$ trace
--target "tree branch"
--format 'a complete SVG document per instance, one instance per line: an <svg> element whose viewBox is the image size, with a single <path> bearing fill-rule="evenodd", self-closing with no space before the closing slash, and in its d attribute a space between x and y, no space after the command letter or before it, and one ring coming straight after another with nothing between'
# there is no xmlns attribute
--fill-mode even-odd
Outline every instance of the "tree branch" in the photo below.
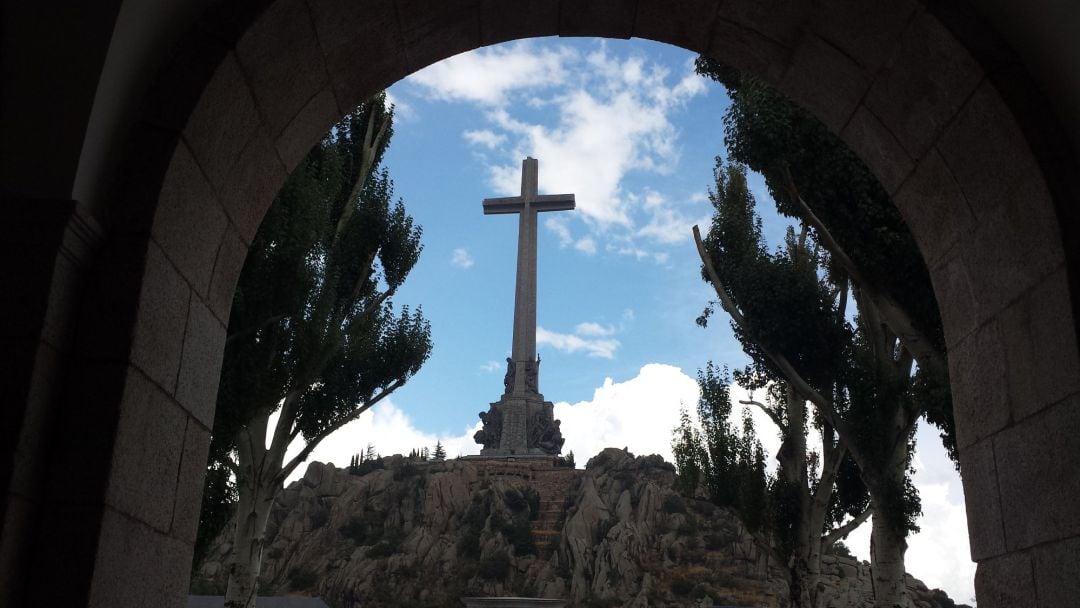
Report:
<svg viewBox="0 0 1080 608"><path fill-rule="evenodd" d="M405 383L406 378L399 378L376 396L368 401L363 405L325 429L319 436L313 439L287 464L282 467L278 476L282 483L310 454L322 440L345 425L354 420Z"/></svg>
<svg viewBox="0 0 1080 608"><path fill-rule="evenodd" d="M921 365L944 379L947 367L943 354L937 350L922 332L917 329L908 314L888 296L880 292L869 283L856 265L837 242L825 225L813 212L801 196L788 167L786 165L781 168L787 188L804 221L814 227L820 242L844 268L853 281L865 291L878 307L886 321L895 333L898 334Z"/></svg>
<svg viewBox="0 0 1080 608"><path fill-rule="evenodd" d="M225 347L229 346L239 339L248 335L256 332L272 324L289 317L292 315L285 313L272 316L254 325L236 332L226 337Z"/></svg>
<svg viewBox="0 0 1080 608"><path fill-rule="evenodd" d="M815 404L830 423L837 427L837 416L830 403L804 380L785 357L762 344L756 344L766 356L773 362L788 381L798 392ZM699 255L705 267L707 275L711 283L719 297L721 305L736 324L746 331L747 325L745 318L738 309L736 303L726 291L720 278L714 267L701 239L699 229L696 224L692 229Z"/></svg>
<svg viewBox="0 0 1080 608"><path fill-rule="evenodd" d="M819 481L819 488L824 487L828 488L827 496L831 494L836 475L842 462L848 451L846 446L843 441L838 438L835 444L831 446L828 442L823 441L823 455L822 472ZM823 431L823 440L825 434Z"/></svg>
<svg viewBox="0 0 1080 608"><path fill-rule="evenodd" d="M758 348L770 359L793 388L806 399L810 400L818 409L822 416L837 432L842 437L853 437L851 429L836 412L831 402L824 397L806 382L785 357L762 344L757 342ZM718 295L722 306L736 324L746 331L747 327L745 318L738 309L735 302L727 293L714 267L701 239L699 227L695 224L692 229L696 246L710 282ZM857 447L847 446L857 461L865 461L862 452Z"/></svg>
<svg viewBox="0 0 1080 608"><path fill-rule="evenodd" d="M759 402L754 400L739 400L740 404L757 406L759 408L774 422L782 434L785 434L786 426L783 422L778 412Z"/></svg>
<svg viewBox="0 0 1080 608"><path fill-rule="evenodd" d="M376 112L373 106L369 105L369 111L368 124L365 130L365 137L361 147L361 153L360 168L357 174L357 179L354 183L338 221L335 230L334 237L328 250L334 249L355 209L353 202L358 199L368 179L373 168L375 150L383 138L390 121L385 119L380 126L378 134L373 137Z"/></svg>
<svg viewBox="0 0 1080 608"><path fill-rule="evenodd" d="M873 507L867 507L863 512L842 526L832 531L823 538L822 545L822 552L827 551L836 542L843 539L867 520L873 513Z"/></svg>

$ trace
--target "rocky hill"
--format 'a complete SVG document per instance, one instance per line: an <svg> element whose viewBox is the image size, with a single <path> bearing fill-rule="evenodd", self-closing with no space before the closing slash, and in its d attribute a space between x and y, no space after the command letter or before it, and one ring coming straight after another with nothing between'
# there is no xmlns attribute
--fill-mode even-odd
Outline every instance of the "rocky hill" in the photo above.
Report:
<svg viewBox="0 0 1080 608"><path fill-rule="evenodd" d="M767 546L745 530L736 516L705 501L683 499L672 489L674 467L657 456L638 457L610 447L589 461L585 470L554 467L550 460L512 462L465 459L441 462L414 462L398 456L385 458L361 476L314 461L302 480L292 483L278 498L268 526L260 595L291 592L318 594L336 608L395 606L460 606L459 597L513 595L566 598L573 607L745 606L778 607L787 606L787 575ZM871 589L868 564L837 556L826 556L823 566L830 608L870 608ZM222 562L231 532L227 530L199 569L192 588L223 592L227 565ZM956 606L945 594L909 577L908 586L916 608L952 608Z"/></svg>

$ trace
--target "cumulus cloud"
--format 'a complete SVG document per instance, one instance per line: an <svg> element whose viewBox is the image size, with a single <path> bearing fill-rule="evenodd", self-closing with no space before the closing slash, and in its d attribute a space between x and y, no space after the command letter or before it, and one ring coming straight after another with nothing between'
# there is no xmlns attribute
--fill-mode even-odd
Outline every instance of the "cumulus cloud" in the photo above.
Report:
<svg viewBox="0 0 1080 608"><path fill-rule="evenodd" d="M678 425L680 407L694 410L698 396L698 388L695 380L674 366L653 363L643 366L636 377L622 382L607 378L594 392L592 399L575 403L559 402L554 405L555 416L562 421L561 429L566 440L563 452L573 451L580 466L605 447L627 448L636 455L659 454L670 462L672 458L670 443L673 429Z"/></svg>
<svg viewBox="0 0 1080 608"><path fill-rule="evenodd" d="M697 196L693 196L683 203L679 205L669 202L661 193L650 191L644 196L643 208L648 218L648 222L636 231L637 236L652 240L664 244L671 244L688 241L691 237L691 229L694 224L707 225L711 222L709 213L701 212L695 215L688 214L685 209L692 206L700 209L702 201Z"/></svg>
<svg viewBox="0 0 1080 608"><path fill-rule="evenodd" d="M469 142L475 145L480 145L493 150L506 141L506 136L501 134L497 134L492 131L487 129L481 130L467 130L463 132L463 137Z"/></svg>
<svg viewBox="0 0 1080 608"><path fill-rule="evenodd" d="M395 121L412 122L418 118L415 110L411 104L402 100L388 91L386 91L386 97L387 105L393 106Z"/></svg>
<svg viewBox="0 0 1080 608"><path fill-rule="evenodd" d="M574 242L568 226L568 221L565 216L556 215L545 219L545 226L558 238L560 247L564 248Z"/></svg>
<svg viewBox="0 0 1080 608"><path fill-rule="evenodd" d="M565 63L576 54L566 47L538 49L528 41L512 45L496 46L458 55L429 66L410 76L405 80L420 86L429 97L450 101L467 101L489 106L497 106L507 102L513 91L553 87L564 83L568 77Z"/></svg>
<svg viewBox="0 0 1080 608"><path fill-rule="evenodd" d="M457 248L453 250L451 261L453 265L464 269L468 269L474 265L474 260L466 248Z"/></svg>
<svg viewBox="0 0 1080 608"><path fill-rule="evenodd" d="M463 137L472 144L503 153L488 164L489 183L502 195L517 195L520 184L520 159L527 155L541 160L540 188L547 193L573 192L577 196L578 221L584 221L593 234L573 239L566 223L546 222L547 227L559 235L561 247L573 246L589 256L603 249L596 241L614 227L664 246L675 241L674 235L689 222L677 212L648 211L640 218L634 202L637 196L623 182L630 172L668 174L678 163L678 132L670 118L694 98L706 94L706 84L687 63L678 74L641 56L618 56L602 42L591 52L580 52L564 45L542 47L528 41L471 51L426 68L406 79L430 99L477 104L486 124L463 132ZM652 257L650 251L640 258Z"/></svg>
<svg viewBox="0 0 1080 608"><path fill-rule="evenodd" d="M610 326L605 326L595 322L585 322L578 324L575 328L575 333L584 336L609 336L615 333L614 327Z"/></svg>
<svg viewBox="0 0 1080 608"><path fill-rule="evenodd" d="M550 346L560 351L571 354L582 351L593 357L613 359L616 351L620 345L619 341L610 337L598 337L587 335L557 333L538 326L536 336L537 344Z"/></svg>
<svg viewBox="0 0 1080 608"><path fill-rule="evenodd" d="M384 456L396 454L408 454L411 450L426 447L432 448L440 440L446 449L448 457L453 458L462 455L478 454L481 446L475 443L472 436L482 425L478 419L472 426L465 426L459 434L433 433L420 430L408 414L388 398L322 441L313 451L308 460L334 464L339 467L346 466L352 455L363 451L368 443L372 444L377 452ZM287 451L287 460L302 449L302 440L297 440ZM302 476L308 465L302 464L289 477L286 484ZM270 429L274 428L276 415L270 419Z"/></svg>
<svg viewBox="0 0 1080 608"><path fill-rule="evenodd" d="M596 244L593 238L589 237L585 237L575 242L574 247L577 250L592 256L597 252Z"/></svg>

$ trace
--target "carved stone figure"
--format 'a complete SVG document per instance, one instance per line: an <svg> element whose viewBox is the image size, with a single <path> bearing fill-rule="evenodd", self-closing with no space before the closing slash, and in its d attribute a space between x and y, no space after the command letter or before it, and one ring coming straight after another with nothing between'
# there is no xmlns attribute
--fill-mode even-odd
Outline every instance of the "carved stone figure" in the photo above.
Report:
<svg viewBox="0 0 1080 608"><path fill-rule="evenodd" d="M538 359L534 362L528 363L526 369L526 387L529 392L534 393L538 393L538 372L540 360Z"/></svg>
<svg viewBox="0 0 1080 608"><path fill-rule="evenodd" d="M474 434L474 441L484 446L484 448L497 448L501 437L502 425L502 414L497 410L493 410L488 412L480 412L479 416L483 424L483 428Z"/></svg>
<svg viewBox="0 0 1080 608"><path fill-rule="evenodd" d="M560 453L565 440L561 434L561 421L552 419L547 411L538 411L531 418L529 422L528 443L528 448L539 448L545 453L554 455Z"/></svg>
<svg viewBox="0 0 1080 608"><path fill-rule="evenodd" d="M504 389L506 394L510 394L513 389L516 367L514 361L509 357L506 358L507 366L507 370L504 376Z"/></svg>

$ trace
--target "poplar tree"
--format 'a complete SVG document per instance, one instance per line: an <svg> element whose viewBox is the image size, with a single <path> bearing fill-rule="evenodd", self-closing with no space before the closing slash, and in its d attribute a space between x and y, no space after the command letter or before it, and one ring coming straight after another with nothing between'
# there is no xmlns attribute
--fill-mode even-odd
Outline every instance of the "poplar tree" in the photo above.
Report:
<svg viewBox="0 0 1080 608"><path fill-rule="evenodd" d="M237 481L236 525L225 605L230 608L250 608L256 601L265 527L272 503L283 482L323 439L392 393L416 373L431 352L430 327L420 310L396 309L390 300L419 258L421 232L399 201L393 203L393 183L379 163L392 134L392 113L381 94L349 114L309 153L285 183L256 234L233 301L212 438L212 457L229 468ZM296 440L304 443L299 453L286 461L286 449ZM277 413L277 421L270 429L270 417Z"/></svg>
<svg viewBox="0 0 1080 608"><path fill-rule="evenodd" d="M791 599L801 606L815 606L821 553L842 529L822 535L832 516L848 513L858 521L866 516L847 505L834 510L834 485L848 456L858 465L859 477L868 490L873 513L871 552L876 606L904 604L904 540L921 508L907 475L911 457L910 442L921 409L913 386L912 357L895 336L887 333L871 298L856 296L857 311L854 327L846 319L849 280L827 252L810 246L814 242L805 224L797 237L790 229L784 246L773 253L766 250L743 168L718 161L713 201L716 211L707 239L702 239L695 225L694 234L703 264L703 276L715 289L720 307L731 317L733 330L753 362L737 379L748 388L784 387L767 412L780 429L785 441L780 453L781 477L776 500L781 512L787 511L787 548L793 556ZM807 469L807 400L813 403L824 446L819 471ZM705 324L715 305L711 304L698 322Z"/></svg>
<svg viewBox="0 0 1080 608"><path fill-rule="evenodd" d="M776 363L798 394L823 408L831 400L838 410L846 409L847 433L841 432L876 505L871 551L877 606L888 606L905 601L903 558L907 533L916 529L914 519L919 510L917 493L905 472L911 459L913 430L920 416L940 429L943 443L958 469L955 436L942 325L926 265L911 234L881 184L849 148L813 116L771 88L729 66L702 57L697 60L697 71L727 86L733 102L724 117L725 143L731 158L762 174L779 212L811 228L816 241L829 255L830 272L857 301L856 348L852 351L845 391L838 401L810 393L797 362ZM774 348L770 353L784 359L783 353ZM825 408L824 415L840 413Z"/></svg>

